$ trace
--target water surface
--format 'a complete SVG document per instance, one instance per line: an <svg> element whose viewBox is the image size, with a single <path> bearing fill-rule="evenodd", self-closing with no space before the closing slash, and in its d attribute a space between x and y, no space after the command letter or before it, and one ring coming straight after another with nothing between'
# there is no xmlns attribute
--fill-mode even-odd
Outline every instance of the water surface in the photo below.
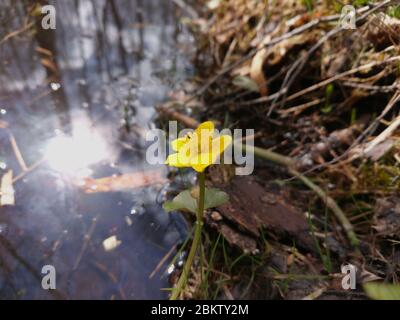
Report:
<svg viewBox="0 0 400 320"><path fill-rule="evenodd" d="M0 206L0 298L19 299L154 299L167 297L161 289L168 286L167 264L153 272L163 257L185 237L184 225L179 217L166 214L161 208L166 186L165 182L127 189L112 188L100 193L96 186L81 186L90 179L119 177L149 170L161 178L166 176L166 168L147 165L145 158L145 131L154 127L155 105L166 99L169 91L177 87L193 71L188 59L193 49L193 39L180 22L183 14L172 1L152 0L71 0L46 2L55 6L57 14L56 30L41 30L39 16L35 17L35 1L2 0L0 7L0 176L12 170L14 178L15 206ZM57 275L57 291L44 291L41 286L41 270L44 265L54 265ZM103 240L115 235L119 245L111 251L104 250ZM21 29L17 35L5 40L6 35Z"/></svg>

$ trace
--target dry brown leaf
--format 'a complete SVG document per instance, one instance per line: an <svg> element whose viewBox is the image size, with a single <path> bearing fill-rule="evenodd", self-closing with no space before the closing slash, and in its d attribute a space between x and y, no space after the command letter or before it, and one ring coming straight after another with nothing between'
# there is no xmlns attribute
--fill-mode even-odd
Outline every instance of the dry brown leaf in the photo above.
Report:
<svg viewBox="0 0 400 320"><path fill-rule="evenodd" d="M257 53L252 60L250 71L250 75L251 79L255 81L258 85L260 93L262 96L266 96L268 93L267 81L266 81L263 70L264 62L268 54L267 49L262 49L257 52Z"/></svg>
<svg viewBox="0 0 400 320"><path fill-rule="evenodd" d="M15 205L15 201L13 183L12 184L13 179L13 175L12 170L10 170L5 174L4 174L1 180L0 195L1 193L0 202L0 206L2 206L11 205L9 206Z"/></svg>
<svg viewBox="0 0 400 320"><path fill-rule="evenodd" d="M165 183L168 180L163 176L161 171L152 170L154 171L138 172L101 178L97 179L87 178L83 180L79 181L78 185L85 191L83 192L90 193L109 192L127 190L152 185Z"/></svg>
<svg viewBox="0 0 400 320"><path fill-rule="evenodd" d="M52 51L49 50L45 48L41 47L36 47L35 50L36 51L41 54L45 55L46 56L52 57L53 55Z"/></svg>
<svg viewBox="0 0 400 320"><path fill-rule="evenodd" d="M313 42L317 39L318 35L312 31L308 33L300 34L289 38L280 42L272 47L268 53L268 65L274 65L279 64L286 55L290 51L298 47L306 46L308 43Z"/></svg>
<svg viewBox="0 0 400 320"><path fill-rule="evenodd" d="M250 71L250 76L258 85L262 96L268 95L267 76L269 76L265 74L265 67L277 65L282 62L284 58L289 52L297 47L301 47L306 45L311 42L315 41L316 37L315 33L311 32L309 33L297 35L282 41L277 44L273 46L269 49L265 48L260 49L253 58L252 61ZM260 45L261 47L268 43L270 39L269 36L264 39Z"/></svg>
<svg viewBox="0 0 400 320"><path fill-rule="evenodd" d="M49 69L55 73L58 73L58 69L55 63L52 60L45 58L40 60L42 61L41 62L43 66Z"/></svg>

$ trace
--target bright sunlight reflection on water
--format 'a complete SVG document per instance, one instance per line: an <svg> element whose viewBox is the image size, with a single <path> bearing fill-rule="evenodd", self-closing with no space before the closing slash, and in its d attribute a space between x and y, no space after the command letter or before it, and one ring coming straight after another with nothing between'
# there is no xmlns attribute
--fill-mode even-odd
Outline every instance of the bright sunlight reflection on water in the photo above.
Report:
<svg viewBox="0 0 400 320"><path fill-rule="evenodd" d="M50 167L55 170L66 174L80 177L90 175L89 166L107 158L108 155L105 140L96 132L90 129L90 125L83 121L81 121L74 126L72 137L61 134L50 140L45 150L45 158Z"/></svg>

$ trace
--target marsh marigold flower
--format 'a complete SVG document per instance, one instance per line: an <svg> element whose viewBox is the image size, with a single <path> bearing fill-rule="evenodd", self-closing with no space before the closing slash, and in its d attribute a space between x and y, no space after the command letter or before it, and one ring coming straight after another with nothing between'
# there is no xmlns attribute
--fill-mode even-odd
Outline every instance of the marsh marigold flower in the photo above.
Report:
<svg viewBox="0 0 400 320"><path fill-rule="evenodd" d="M212 121L207 121L200 124L194 132L190 133L184 137L172 141L172 149L177 152L169 155L166 161L166 164L176 167L191 167L198 172L203 172L207 167L216 162L219 157L231 143L232 139L230 135L215 135L214 125Z"/></svg>

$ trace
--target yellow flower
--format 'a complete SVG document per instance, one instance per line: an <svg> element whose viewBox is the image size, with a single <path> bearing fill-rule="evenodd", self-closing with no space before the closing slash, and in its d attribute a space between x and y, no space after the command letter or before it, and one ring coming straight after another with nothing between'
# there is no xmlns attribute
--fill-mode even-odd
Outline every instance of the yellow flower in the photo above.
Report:
<svg viewBox="0 0 400 320"><path fill-rule="evenodd" d="M210 120L199 125L197 129L194 132L190 133L184 137L172 141L172 149L177 152L168 156L166 164L176 167L191 167L198 172L203 172L207 167L216 162L219 157L230 144L231 144L232 140L231 136L227 135L214 136L214 125Z"/></svg>

